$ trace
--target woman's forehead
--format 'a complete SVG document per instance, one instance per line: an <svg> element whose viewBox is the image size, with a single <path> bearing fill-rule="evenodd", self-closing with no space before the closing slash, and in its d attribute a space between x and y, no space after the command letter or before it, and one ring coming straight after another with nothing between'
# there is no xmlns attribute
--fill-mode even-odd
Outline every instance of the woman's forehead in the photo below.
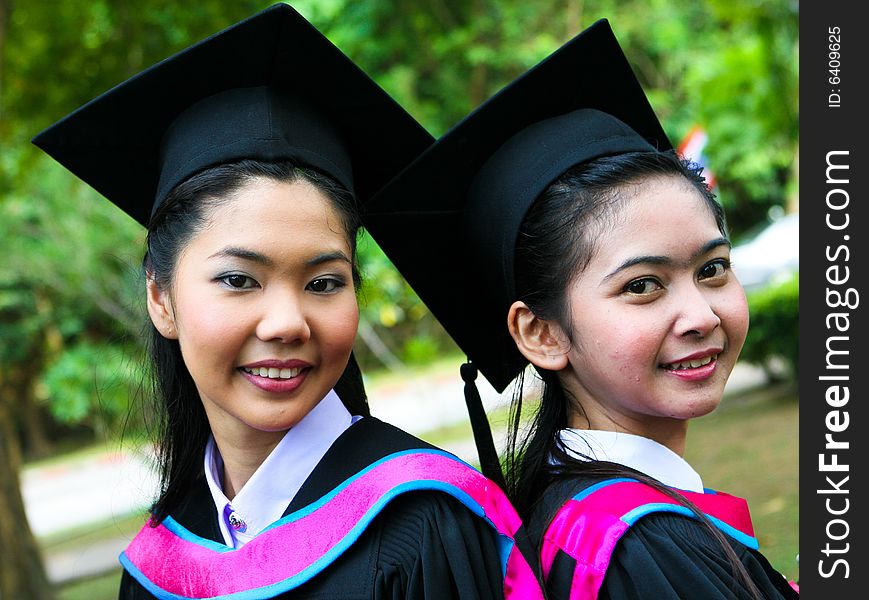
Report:
<svg viewBox="0 0 869 600"><path fill-rule="evenodd" d="M230 195L207 209L204 227L191 238L190 244L203 243L225 245L272 246L276 251L300 245L315 245L319 241L324 245L333 246L338 239L346 246L347 235L340 215L330 199L312 183L304 180L281 182L265 178L255 178L247 181Z"/></svg>
<svg viewBox="0 0 869 600"><path fill-rule="evenodd" d="M710 239L722 237L712 210L699 191L681 177L658 177L639 182L625 189L626 194L618 199L612 206L612 219L596 219L597 227L591 223L589 234L593 237L595 250L592 259L604 259L608 262L617 261L632 255L643 254L655 255L664 252L668 254L693 252L694 246L706 244Z"/></svg>

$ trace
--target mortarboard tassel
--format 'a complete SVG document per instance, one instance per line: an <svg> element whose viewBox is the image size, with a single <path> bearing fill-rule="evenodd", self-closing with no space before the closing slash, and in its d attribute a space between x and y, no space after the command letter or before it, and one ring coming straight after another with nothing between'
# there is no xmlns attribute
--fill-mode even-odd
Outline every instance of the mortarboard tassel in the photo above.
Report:
<svg viewBox="0 0 869 600"><path fill-rule="evenodd" d="M506 491L506 485L495 446L490 426L484 410L479 392L475 384L478 368L470 361L461 365L460 372L464 383L464 395L480 463L480 467L483 474Z"/></svg>

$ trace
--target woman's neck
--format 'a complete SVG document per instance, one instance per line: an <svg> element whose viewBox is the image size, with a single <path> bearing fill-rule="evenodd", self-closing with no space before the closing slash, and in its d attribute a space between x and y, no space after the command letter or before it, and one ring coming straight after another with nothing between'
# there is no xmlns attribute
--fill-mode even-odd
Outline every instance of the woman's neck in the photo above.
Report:
<svg viewBox="0 0 869 600"><path fill-rule="evenodd" d="M688 420L657 418L638 419L626 417L622 415L615 416L599 412L590 412L586 415L575 413L569 418L569 427L578 429L612 431L627 433L644 437L652 440L666 447L679 456L684 456L687 438Z"/></svg>
<svg viewBox="0 0 869 600"><path fill-rule="evenodd" d="M214 430L214 438L223 462L223 480L222 484L223 492L229 500L233 499L282 439L287 432L258 432L254 435L226 435Z"/></svg>

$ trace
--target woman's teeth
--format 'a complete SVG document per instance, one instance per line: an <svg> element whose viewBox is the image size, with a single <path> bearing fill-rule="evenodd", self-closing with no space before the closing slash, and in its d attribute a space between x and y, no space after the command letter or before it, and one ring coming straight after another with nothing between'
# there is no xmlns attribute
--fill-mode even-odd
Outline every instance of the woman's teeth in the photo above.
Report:
<svg viewBox="0 0 869 600"><path fill-rule="evenodd" d="M282 369L274 368L266 368L262 367L258 368L247 368L243 367L242 369L246 372L253 375L266 378L275 379L290 379L298 376L302 369L300 368L286 368Z"/></svg>
<svg viewBox="0 0 869 600"><path fill-rule="evenodd" d="M673 363L664 366L669 370L677 370L693 368L697 368L708 364L717 358L717 354L712 356L709 356L692 360Z"/></svg>

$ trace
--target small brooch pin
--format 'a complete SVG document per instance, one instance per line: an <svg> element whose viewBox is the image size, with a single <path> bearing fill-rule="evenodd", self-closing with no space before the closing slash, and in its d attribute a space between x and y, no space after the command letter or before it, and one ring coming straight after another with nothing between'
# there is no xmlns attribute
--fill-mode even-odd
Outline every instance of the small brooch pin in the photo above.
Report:
<svg viewBox="0 0 869 600"><path fill-rule="evenodd" d="M245 521L240 518L235 512L231 512L229 516L229 522L233 529L239 532L244 533L247 528Z"/></svg>

